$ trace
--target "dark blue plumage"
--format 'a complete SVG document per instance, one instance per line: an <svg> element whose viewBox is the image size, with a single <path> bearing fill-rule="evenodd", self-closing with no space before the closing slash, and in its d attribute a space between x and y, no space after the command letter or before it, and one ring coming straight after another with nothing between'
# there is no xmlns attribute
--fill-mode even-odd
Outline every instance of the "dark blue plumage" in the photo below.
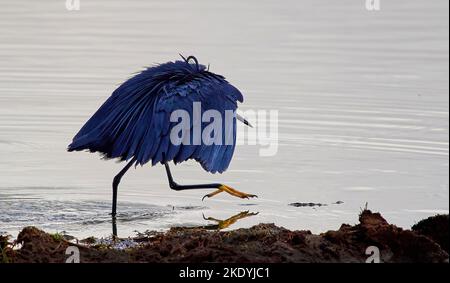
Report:
<svg viewBox="0 0 450 283"><path fill-rule="evenodd" d="M135 157L136 164L144 164L151 161L153 165L171 161L178 163L191 159L198 161L206 171L214 173L225 171L230 163L235 147L236 133L236 118L233 118L232 128L228 133L232 134L233 143L231 145L221 144L206 145L202 141L201 145L173 145L170 141L170 131L178 123L170 122L170 116L173 111L179 109L185 109L193 118L193 102L201 102L201 109L202 113L209 109L214 109L218 111L225 117L225 110L236 110L238 101L243 103L243 97L240 91L227 82L224 77L208 71L202 64L191 64L186 60L182 60L159 65L145 70L131 78L118 87L101 107L87 122L75 136L68 149L70 151L88 150L92 152L101 152L105 158L119 158L124 161ZM191 119L190 131L191 141L193 136ZM202 123L201 127L202 131L209 123ZM223 127L223 141L227 130Z"/></svg>

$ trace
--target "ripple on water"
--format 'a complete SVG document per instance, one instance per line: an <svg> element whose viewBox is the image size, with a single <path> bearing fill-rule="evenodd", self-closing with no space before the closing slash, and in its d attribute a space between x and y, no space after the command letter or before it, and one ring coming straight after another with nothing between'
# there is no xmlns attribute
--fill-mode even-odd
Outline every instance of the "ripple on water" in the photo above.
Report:
<svg viewBox="0 0 450 283"><path fill-rule="evenodd" d="M12 198L0 200L0 203L3 209L9 211L0 216L0 230L14 230L22 228L26 226L50 227L67 226L86 226L102 224L111 222L110 212L111 206L110 202L100 201L72 201L50 200L35 198ZM120 202L120 211L117 216L117 222L129 222L151 220L163 218L189 210L200 210L207 207L201 206L162 206L146 204L126 202Z"/></svg>

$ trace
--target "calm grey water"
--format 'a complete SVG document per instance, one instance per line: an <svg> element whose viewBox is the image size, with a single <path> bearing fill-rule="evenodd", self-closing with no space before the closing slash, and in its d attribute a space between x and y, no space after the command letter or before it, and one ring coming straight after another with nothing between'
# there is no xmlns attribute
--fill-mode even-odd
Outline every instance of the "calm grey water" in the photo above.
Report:
<svg viewBox="0 0 450 283"><path fill-rule="evenodd" d="M388 221L407 228L422 218L449 210L449 77L448 0L381 1L381 11L367 11L363 0L323 1L156 1L81 0L81 11L66 11L64 0L32 1L0 1L0 231L16 234L24 225L35 225L51 232L64 231L76 236L104 236L111 233L109 216L112 178L124 166L113 161L102 161L97 154L65 152L74 134L118 85L136 71L154 63L178 59L178 53L197 56L202 63L211 63L211 71L223 74L245 94L243 109L275 109L279 111L279 149L275 157L260 157L258 146L243 145L238 147L229 170L221 175L206 174L194 161L174 167L175 178L181 183L218 181L260 196L255 200L240 200L224 194L202 202L201 198L206 191L177 192L169 190L163 168L147 166L129 171L120 186L118 229L120 236L132 235L134 230L163 229L179 225L205 225L202 215L223 219L246 210L260 214L239 221L231 228L246 227L262 222L271 222L293 229L309 229L315 232L338 228L341 223L355 223L360 210L367 202L370 209L382 212ZM329 205L315 208L288 206L293 202L315 202Z"/></svg>

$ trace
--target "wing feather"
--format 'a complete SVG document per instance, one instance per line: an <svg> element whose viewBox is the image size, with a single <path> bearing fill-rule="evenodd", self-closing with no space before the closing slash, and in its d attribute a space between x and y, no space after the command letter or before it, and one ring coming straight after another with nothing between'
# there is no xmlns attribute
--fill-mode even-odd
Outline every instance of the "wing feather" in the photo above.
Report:
<svg viewBox="0 0 450 283"><path fill-rule="evenodd" d="M242 102L243 98L241 93L221 76L205 70L203 65L196 67L183 61L176 61L149 68L131 78L117 88L109 98L86 123L77 134L69 146L69 151L86 149L101 152L105 158L119 158L123 160L135 157L138 164L142 165L150 161L153 165L170 161L178 163L191 159L198 161L204 169L212 173L225 171L230 163L236 144L226 145L226 133L233 135L232 140L236 141L236 120L234 116L231 125L224 122L226 110L236 111L237 101ZM171 144L170 139L170 132L178 123L169 121L171 113L176 110L183 110L187 111L192 120L193 114L193 102L201 102L201 114L210 109L218 110L222 116L222 144L207 144L193 145L193 125L200 121L190 121L188 130L190 134L190 144L183 143L179 145ZM205 128L208 123L201 123L201 133Z"/></svg>

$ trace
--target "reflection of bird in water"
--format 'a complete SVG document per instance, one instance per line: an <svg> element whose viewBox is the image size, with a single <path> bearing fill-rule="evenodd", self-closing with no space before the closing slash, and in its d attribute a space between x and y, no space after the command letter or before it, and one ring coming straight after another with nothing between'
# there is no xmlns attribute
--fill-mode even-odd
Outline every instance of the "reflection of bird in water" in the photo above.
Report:
<svg viewBox="0 0 450 283"><path fill-rule="evenodd" d="M206 220L213 221L217 222L217 224L208 225L197 227L195 228L201 228L209 230L221 230L227 228L231 225L238 221L238 220L257 215L260 212L254 213L250 213L249 211L245 211L237 214L228 218L229 219L222 220L211 217L207 217L207 219L203 214L203 218Z"/></svg>
<svg viewBox="0 0 450 283"><path fill-rule="evenodd" d="M191 227L182 227L185 229L196 229L217 230L221 230L227 228L238 221L238 220L257 215L259 214L259 212L253 213L248 212L250 211L243 211L224 220L217 219L212 217L205 217L203 213L203 219L206 220L213 221L217 222L217 224L213 224ZM117 237L117 227L116 218L112 218L112 225L113 237Z"/></svg>
<svg viewBox="0 0 450 283"><path fill-rule="evenodd" d="M121 178L132 166L142 165L150 161L153 166L160 162L165 166L170 188L174 190L207 189L217 189L204 197L212 197L223 191L237 197L244 198L256 197L254 195L241 192L221 183L190 185L181 185L174 182L169 166L169 162L179 163L192 159L200 163L203 169L211 173L224 172L228 167L234 152L236 140L236 119L251 127L244 118L235 113L238 101L243 103L243 96L239 90L227 82L223 76L211 72L194 57L190 55L187 59L182 56L183 60L163 64L149 68L129 79L116 89L108 99L86 123L76 135L68 148L69 151L87 150L91 152L100 152L106 159L117 158L121 161L128 161L127 165L113 178L113 186L112 216L116 216L117 191ZM171 115L177 111L190 117L189 123L181 125L180 116L175 123ZM216 119L211 113L219 114L221 128L210 127ZM196 116L195 103L200 103L200 117ZM182 132L182 142L177 139ZM175 144L173 138L179 142ZM208 111L208 115L203 115ZM232 113L231 117L227 113ZM174 130L176 135L172 135Z"/></svg>

